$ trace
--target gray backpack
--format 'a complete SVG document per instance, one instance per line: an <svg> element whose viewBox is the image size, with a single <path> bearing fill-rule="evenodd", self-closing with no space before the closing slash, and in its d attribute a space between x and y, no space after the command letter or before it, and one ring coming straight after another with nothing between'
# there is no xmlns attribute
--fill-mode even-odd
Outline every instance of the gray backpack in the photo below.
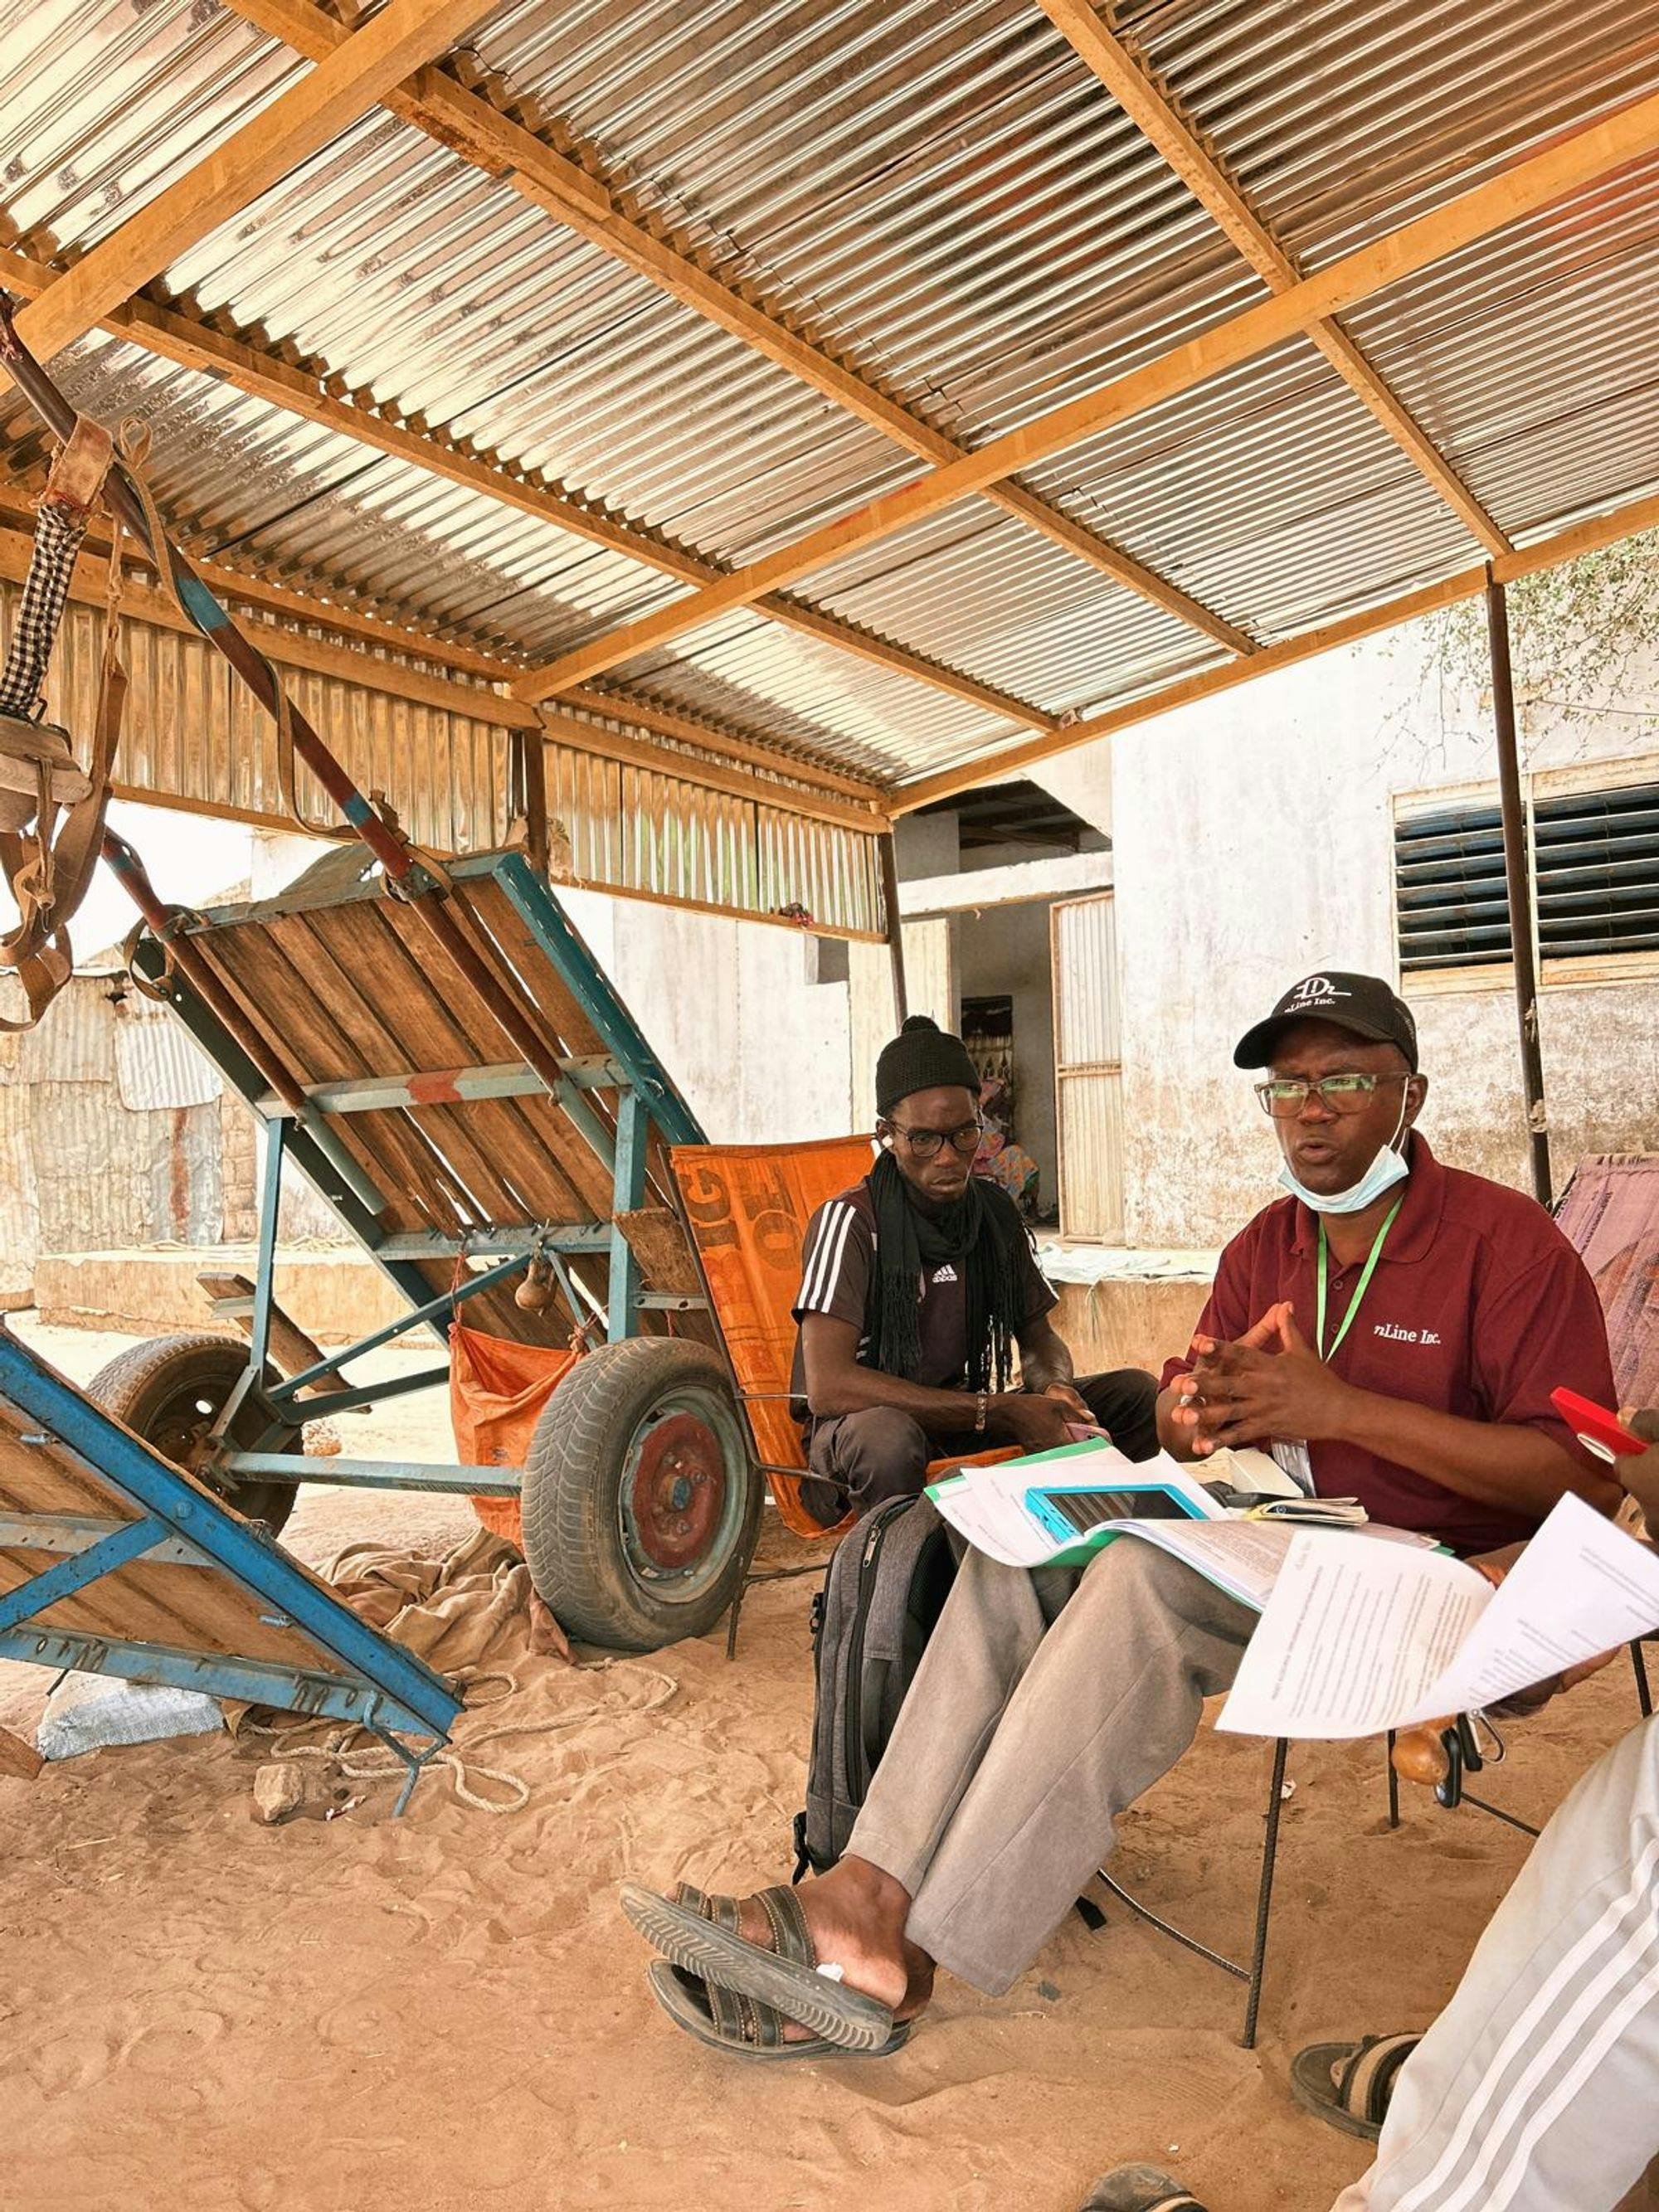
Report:
<svg viewBox="0 0 1659 2212"><path fill-rule="evenodd" d="M859 1522L836 1549L812 1610L815 1701L805 1809L793 1821L798 1881L807 1870L825 1873L842 1854L903 1700L955 1579L956 1564L945 1525L925 1495L889 1499Z"/></svg>

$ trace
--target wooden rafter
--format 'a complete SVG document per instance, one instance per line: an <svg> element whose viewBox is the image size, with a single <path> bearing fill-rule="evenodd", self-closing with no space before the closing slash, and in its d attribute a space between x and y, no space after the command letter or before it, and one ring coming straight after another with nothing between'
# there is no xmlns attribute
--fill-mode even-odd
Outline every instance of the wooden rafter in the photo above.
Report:
<svg viewBox="0 0 1659 2212"><path fill-rule="evenodd" d="M1273 292L1284 294L1301 281L1303 272L1235 181L1179 115L1168 92L1104 25L1089 0L1036 0L1041 9ZM1479 542L1494 555L1511 550L1510 541L1355 343L1334 319L1325 318L1312 325L1306 334L1395 443Z"/></svg>
<svg viewBox="0 0 1659 2212"><path fill-rule="evenodd" d="M148 352L205 374L269 404L693 586L714 581L728 571L666 537L623 521L601 507L549 489L535 477L432 427L417 432L364 393L342 398L327 387L335 381L326 366L295 367L174 302L140 295L107 312L102 326ZM769 618L1007 720L1039 730L1060 726L1057 716L854 624L780 595L768 595L756 605ZM61 280L59 271L21 254L0 248L0 285L24 300L36 300Z"/></svg>
<svg viewBox="0 0 1659 2212"><path fill-rule="evenodd" d="M589 240L596 246L920 458L944 464L964 453L961 445L758 301L753 293L703 266L690 246L632 216L614 188L441 70L429 66L386 96L386 106ZM1021 485L999 483L986 487L986 497L1126 588L1237 653L1249 653L1255 642L1247 634L1160 574ZM313 0L228 0L234 11L300 52L318 59L334 51L349 33Z"/></svg>
<svg viewBox="0 0 1659 2212"><path fill-rule="evenodd" d="M1481 595L1490 576L1504 584L1559 566L1635 534L1659 528L1659 495L1653 495L1477 567L1469 568L1417 591L1265 647L1248 663L1223 664L1092 716L1081 719L1055 736L1003 748L978 760L899 787L890 795L894 815L909 812L986 783L1000 781L1079 746L1143 724L1269 674Z"/></svg>
<svg viewBox="0 0 1659 2212"><path fill-rule="evenodd" d="M1246 362L1381 290L1659 147L1659 94L1650 94L1587 126L1273 296L1242 311L1129 374L1051 411L779 550L725 580L616 630L515 682L519 696L544 699L672 640L763 592L782 588L845 554L891 535L1028 465L1082 442Z"/></svg>
<svg viewBox="0 0 1659 2212"><path fill-rule="evenodd" d="M179 254L210 233L372 107L401 79L441 53L500 0L392 0L362 30L349 33L334 52L99 243L18 316L18 332L43 362L94 329L111 309L130 298Z"/></svg>
<svg viewBox="0 0 1659 2212"><path fill-rule="evenodd" d="M511 697L435 669L370 656L343 639L418 653L425 642L384 624L343 617L341 610L211 564L197 562L199 572L218 594L233 604L342 629L340 641L275 626L254 629L260 648L280 667L337 679L489 726L538 732L550 743L872 835L885 826L885 787L836 775L828 784L814 766L678 716L672 734L681 744L698 746L708 759L631 733L665 718L653 707L638 710L627 697L598 695L582 704L630 727L621 731L597 726L567 714L555 718ZM31 519L21 504L0 495L0 581L19 585L27 574L33 541L26 524ZM169 599L152 585L129 580L124 601L129 616L149 626L187 635L196 634ZM78 561L70 591L76 601L100 609L104 605L108 567L103 548L94 539ZM123 786L125 796L148 795Z"/></svg>

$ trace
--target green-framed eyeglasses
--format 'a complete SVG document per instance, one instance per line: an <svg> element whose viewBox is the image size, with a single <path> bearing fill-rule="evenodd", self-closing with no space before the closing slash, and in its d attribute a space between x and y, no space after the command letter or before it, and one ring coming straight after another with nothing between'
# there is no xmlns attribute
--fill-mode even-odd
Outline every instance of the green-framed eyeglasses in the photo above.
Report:
<svg viewBox="0 0 1659 2212"><path fill-rule="evenodd" d="M1279 1077L1257 1083L1253 1087L1264 1111L1274 1118L1293 1118L1298 1115L1310 1094L1316 1094L1332 1112L1343 1115L1363 1112L1380 1084L1411 1080L1408 1070L1380 1073L1352 1072L1338 1073L1314 1081Z"/></svg>

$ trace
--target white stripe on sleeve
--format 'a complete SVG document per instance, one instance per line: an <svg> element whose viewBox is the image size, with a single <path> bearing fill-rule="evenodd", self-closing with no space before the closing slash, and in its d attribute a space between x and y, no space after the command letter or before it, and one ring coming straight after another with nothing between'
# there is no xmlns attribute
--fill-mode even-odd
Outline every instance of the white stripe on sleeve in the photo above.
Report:
<svg viewBox="0 0 1659 2212"><path fill-rule="evenodd" d="M1638 1856L1627 1887L1557 1961L1508 2030L1480 2081L1470 2095L1435 2167L1399 2197L1396 2212L1462 2212L1509 2203L1538 2133L1558 2114L1560 2096L1542 2096L1551 2087L1579 2086L1587 2054L1592 2060L1633 2010L1650 1999L1659 1976L1659 1923L1653 1885L1659 1870L1659 1844L1649 1844ZM1476 2155L1460 2181L1453 2182L1455 2168L1473 2146ZM1589 1977L1569 2005L1568 1992L1589 1972ZM1491 2178L1502 2160L1505 2163L1496 2184Z"/></svg>
<svg viewBox="0 0 1659 2212"><path fill-rule="evenodd" d="M831 1201L820 1218L818 1231L805 1267L798 1304L802 1310L822 1310L825 1307L839 1273L841 1255L854 1213L851 1206L842 1201Z"/></svg>

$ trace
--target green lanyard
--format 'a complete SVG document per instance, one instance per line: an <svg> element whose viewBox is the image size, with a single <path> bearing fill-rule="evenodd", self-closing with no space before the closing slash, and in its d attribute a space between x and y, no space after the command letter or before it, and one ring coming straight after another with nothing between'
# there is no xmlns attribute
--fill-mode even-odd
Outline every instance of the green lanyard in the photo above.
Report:
<svg viewBox="0 0 1659 2212"><path fill-rule="evenodd" d="M1403 1194L1397 1200L1377 1232L1356 1289L1328 1352L1324 1346L1327 1310L1328 1244L1323 1219L1319 1224L1316 1322L1316 1341L1320 1358L1328 1364L1334 1357L1348 1333L1376 1269L1387 1237L1405 1202Z"/></svg>

